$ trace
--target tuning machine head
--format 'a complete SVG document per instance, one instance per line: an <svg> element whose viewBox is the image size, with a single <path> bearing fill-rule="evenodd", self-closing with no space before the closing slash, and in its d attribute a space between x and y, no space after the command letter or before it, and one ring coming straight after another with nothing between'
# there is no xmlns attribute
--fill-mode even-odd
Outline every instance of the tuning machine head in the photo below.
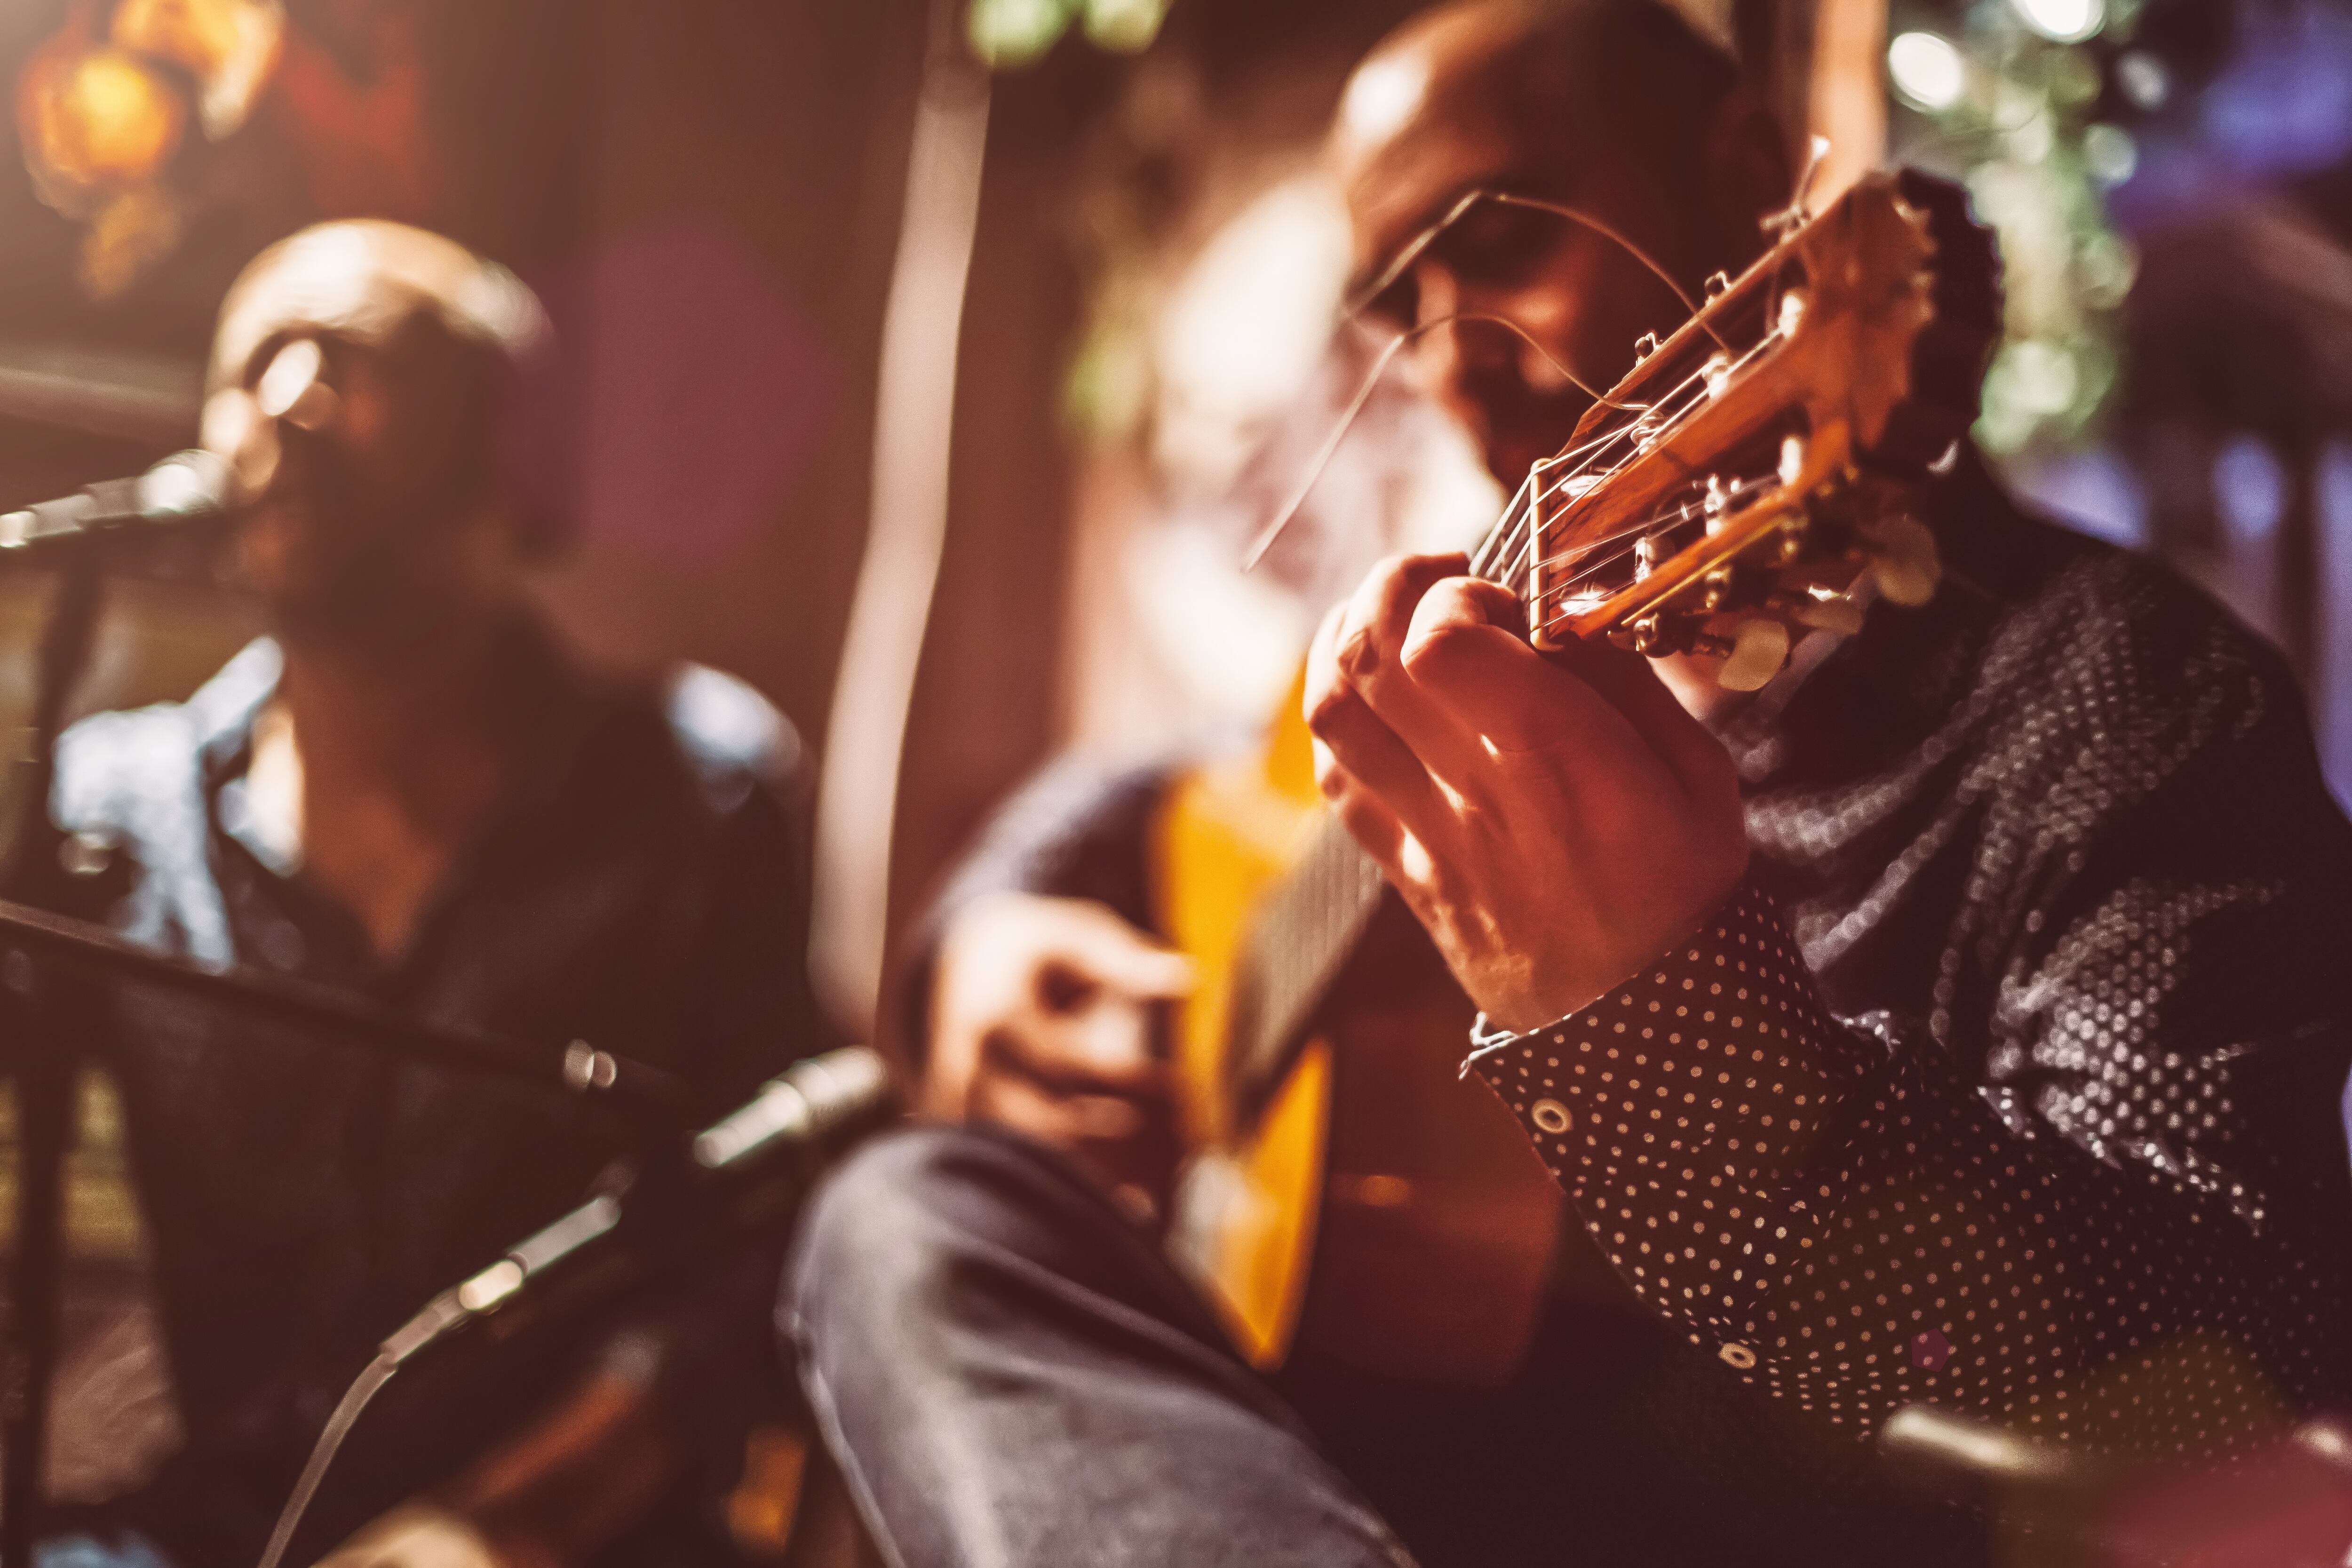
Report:
<svg viewBox="0 0 2352 1568"><path fill-rule="evenodd" d="M1707 634L1696 638L1695 651L1721 658L1724 661L1716 674L1717 684L1726 690L1747 692L1759 689L1774 679L1785 665L1792 644L1788 628L1777 618L1761 614L1740 621L1728 636Z"/></svg>
<svg viewBox="0 0 2352 1568"><path fill-rule="evenodd" d="M1942 574L1940 552L1933 531L1916 519L1899 510L1862 523L1857 530L1861 544L1868 554L1880 594L1892 603L1910 607L1923 605L1934 597Z"/></svg>

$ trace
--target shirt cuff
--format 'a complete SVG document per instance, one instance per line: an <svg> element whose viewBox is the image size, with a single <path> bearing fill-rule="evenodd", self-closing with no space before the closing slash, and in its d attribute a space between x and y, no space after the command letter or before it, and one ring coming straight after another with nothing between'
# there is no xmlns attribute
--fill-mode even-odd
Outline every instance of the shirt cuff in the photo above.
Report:
<svg viewBox="0 0 2352 1568"><path fill-rule="evenodd" d="M1784 1179L1803 1168L1847 1089L1867 1069L1848 1033L1830 1016L1769 896L1745 880L1731 899L1689 937L1586 1008L1547 1027L1477 1049L1466 1062L1508 1105L1548 1166L1573 1194L1595 1176L1616 1179L1643 1166L1691 1165L1693 1176L1723 1175L1746 1185Z"/></svg>

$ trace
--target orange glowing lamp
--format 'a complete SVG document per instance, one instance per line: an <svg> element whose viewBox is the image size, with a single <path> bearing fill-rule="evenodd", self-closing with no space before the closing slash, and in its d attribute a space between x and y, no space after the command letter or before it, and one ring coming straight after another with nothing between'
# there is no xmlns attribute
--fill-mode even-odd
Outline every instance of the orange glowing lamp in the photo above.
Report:
<svg viewBox="0 0 2352 1568"><path fill-rule="evenodd" d="M84 204L77 197L145 184L158 174L180 144L187 114L183 99L152 65L135 54L107 45L92 47L60 38L28 65L20 87L19 113L28 161L51 204L69 210Z"/></svg>

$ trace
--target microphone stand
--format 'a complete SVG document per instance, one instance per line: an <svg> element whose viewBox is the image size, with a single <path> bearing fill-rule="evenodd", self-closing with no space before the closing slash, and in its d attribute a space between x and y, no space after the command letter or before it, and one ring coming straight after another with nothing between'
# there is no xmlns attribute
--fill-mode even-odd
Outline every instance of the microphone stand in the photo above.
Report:
<svg viewBox="0 0 2352 1568"><path fill-rule="evenodd" d="M29 1568L44 1507L43 1476L51 1384L58 1346L64 1244L64 1164L74 1140L79 1057L67 1004L79 987L44 988L30 961L15 955L0 961L0 1047L14 1091L17 1140L14 1245L4 1317L0 1317L0 1568ZM50 816L56 747L68 702L85 670L102 603L103 563L98 550L67 551L37 652L33 720L16 762L18 816L0 871L0 895L15 902L72 906L72 890L60 855L65 841Z"/></svg>

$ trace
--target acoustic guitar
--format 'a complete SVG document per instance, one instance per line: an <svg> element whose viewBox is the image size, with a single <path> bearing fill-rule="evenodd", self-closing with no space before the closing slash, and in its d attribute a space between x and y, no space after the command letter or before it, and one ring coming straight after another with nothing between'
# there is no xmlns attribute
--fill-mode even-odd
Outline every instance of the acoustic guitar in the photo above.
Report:
<svg viewBox="0 0 2352 1568"><path fill-rule="evenodd" d="M1173 1049L1189 1160L1171 1213L1171 1251L1221 1312L1236 1345L1262 1369L1310 1344L1318 1359L1419 1379L1479 1385L1509 1376L1533 1329L1559 1228L1560 1195L1496 1100L1457 1077L1471 1009L1378 873L1324 810L1295 700L1260 756L1193 773L1171 791L1153 826L1153 870L1163 930L1197 962L1202 984L1181 1019ZM1786 214L1777 243L1737 279L1717 275L1699 310L1664 342L1643 340L1634 369L1585 415L1562 452L1538 465L1472 559L1472 570L1514 589L1539 649L1592 637L1653 655L1696 649L1722 655L1726 686L1761 687L1784 666L1793 637L1854 630L1870 597L1924 603L1937 574L1933 535L1905 513L1906 499L1966 437L2001 315L1998 257L1958 188L1909 171L1867 176L1819 215Z"/></svg>

